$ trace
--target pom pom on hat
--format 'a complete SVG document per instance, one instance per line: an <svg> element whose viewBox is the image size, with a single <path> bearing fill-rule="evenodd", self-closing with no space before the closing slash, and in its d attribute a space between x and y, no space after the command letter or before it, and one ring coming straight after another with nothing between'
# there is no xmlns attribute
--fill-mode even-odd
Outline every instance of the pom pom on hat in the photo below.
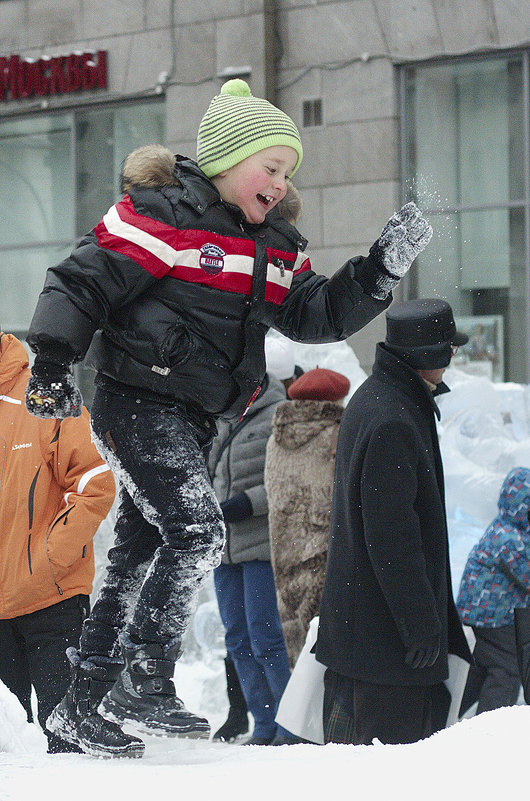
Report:
<svg viewBox="0 0 530 801"><path fill-rule="evenodd" d="M294 357L294 353L291 341L286 338L272 337L268 336L265 340L265 348L266 370L280 380L286 380L293 377L295 366Z"/></svg>
<svg viewBox="0 0 530 801"><path fill-rule="evenodd" d="M348 394L350 387L350 382L347 377L339 373L329 369L317 367L305 373L292 383L288 390L288 396L293 400L304 400L337 401L341 400Z"/></svg>
<svg viewBox="0 0 530 801"><path fill-rule="evenodd" d="M244 80L235 78L237 79L232 79L224 83L221 89L221 94L226 94L234 96L249 97L251 96L250 88Z"/></svg>
<svg viewBox="0 0 530 801"><path fill-rule="evenodd" d="M222 86L220 93L214 97L200 123L197 140L197 162L202 171L209 177L217 175L259 151L272 146L283 145L291 147L296 151L298 158L292 174L297 170L302 160L303 152L300 135L296 126L289 116L265 99L254 97L247 83L241 79L231 79Z"/></svg>

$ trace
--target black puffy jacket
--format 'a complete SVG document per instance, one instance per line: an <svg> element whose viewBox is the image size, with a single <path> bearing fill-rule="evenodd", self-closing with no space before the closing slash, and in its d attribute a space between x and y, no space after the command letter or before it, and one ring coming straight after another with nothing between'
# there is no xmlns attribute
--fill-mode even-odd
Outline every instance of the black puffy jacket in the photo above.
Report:
<svg viewBox="0 0 530 801"><path fill-rule="evenodd" d="M331 279L315 275L304 252L306 241L274 208L262 225L247 225L239 208L223 202L217 190L192 160L176 157L174 185L134 185L125 195L62 263L49 269L30 327L28 342L35 351L57 342L71 346L78 361L84 358L91 344L87 362L100 373L122 383L164 395L198 413L229 418L239 416L258 389L265 373L263 337L271 326L295 340L315 343L342 340L361 328L389 305L392 296L381 302L368 293L379 268L370 257L349 260Z"/></svg>

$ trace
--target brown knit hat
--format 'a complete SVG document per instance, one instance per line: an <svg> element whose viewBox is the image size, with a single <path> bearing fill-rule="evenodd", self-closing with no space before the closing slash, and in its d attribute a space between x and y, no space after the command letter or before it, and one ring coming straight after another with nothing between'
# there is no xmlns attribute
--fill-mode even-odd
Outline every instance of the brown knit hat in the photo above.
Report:
<svg viewBox="0 0 530 801"><path fill-rule="evenodd" d="M292 400L317 400L338 401L344 398L348 394L350 387L350 382L347 377L339 373L329 369L317 367L303 374L289 386L288 395Z"/></svg>

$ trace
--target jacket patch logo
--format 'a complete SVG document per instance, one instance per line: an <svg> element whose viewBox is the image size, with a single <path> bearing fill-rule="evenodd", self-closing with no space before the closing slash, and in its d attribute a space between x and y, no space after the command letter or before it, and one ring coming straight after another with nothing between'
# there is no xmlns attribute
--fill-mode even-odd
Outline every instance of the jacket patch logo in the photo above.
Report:
<svg viewBox="0 0 530 801"><path fill-rule="evenodd" d="M222 271L224 264L224 256L227 254L218 246L210 243L206 243L201 247L200 252L199 264L204 271L210 274L215 275Z"/></svg>
<svg viewBox="0 0 530 801"><path fill-rule="evenodd" d="M32 447L32 443L30 442L31 443L26 443L16 444L12 446L12 450L15 451L21 449L23 449Z"/></svg>

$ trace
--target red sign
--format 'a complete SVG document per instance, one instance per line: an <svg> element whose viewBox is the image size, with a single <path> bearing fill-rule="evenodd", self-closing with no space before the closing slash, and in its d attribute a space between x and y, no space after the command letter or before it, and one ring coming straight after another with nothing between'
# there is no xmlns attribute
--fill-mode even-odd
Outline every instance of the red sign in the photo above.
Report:
<svg viewBox="0 0 530 801"><path fill-rule="evenodd" d="M23 59L16 55L0 58L0 101L24 99L36 96L40 97L103 88L107 88L107 51L102 50L95 52L74 53L66 56L44 57L37 60L31 59Z"/></svg>

